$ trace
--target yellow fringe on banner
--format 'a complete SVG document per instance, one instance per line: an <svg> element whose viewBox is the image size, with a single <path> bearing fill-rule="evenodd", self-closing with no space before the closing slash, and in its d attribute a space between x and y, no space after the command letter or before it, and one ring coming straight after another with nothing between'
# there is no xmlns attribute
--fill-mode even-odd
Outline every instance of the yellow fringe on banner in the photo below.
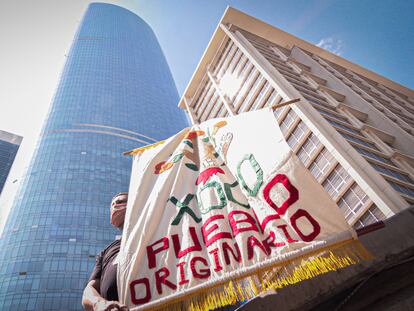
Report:
<svg viewBox="0 0 414 311"><path fill-rule="evenodd" d="M189 295L185 296L169 301L165 304L146 308L142 306L144 310L181 311L185 310L194 311L202 311L213 310L217 308L232 305L238 302L249 300L263 293L276 290L329 272L344 268L362 261L372 259L372 255L365 249L359 241L355 240L348 240L321 250L321 249L309 254L279 263L269 268L258 270L253 274L242 278L230 281L225 284L217 285L215 287L203 289Z"/></svg>

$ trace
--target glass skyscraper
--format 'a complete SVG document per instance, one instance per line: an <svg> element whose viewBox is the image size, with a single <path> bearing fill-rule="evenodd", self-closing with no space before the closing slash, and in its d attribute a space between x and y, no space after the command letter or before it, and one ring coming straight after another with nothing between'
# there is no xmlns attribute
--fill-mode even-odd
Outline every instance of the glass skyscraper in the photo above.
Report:
<svg viewBox="0 0 414 311"><path fill-rule="evenodd" d="M95 255L114 239L117 232L109 223L109 207L112 196L118 192L128 190L131 162L130 158L122 156L122 152L163 139L188 126L184 113L177 108L178 94L163 53L151 28L140 18L128 10L109 4L94 3L89 6L77 31L46 121L29 167L18 191L0 241L0 310L81 310L81 295L95 261Z"/></svg>
<svg viewBox="0 0 414 311"><path fill-rule="evenodd" d="M7 179L8 175L13 163L23 137L4 131L0 130L0 195L2 191Z"/></svg>

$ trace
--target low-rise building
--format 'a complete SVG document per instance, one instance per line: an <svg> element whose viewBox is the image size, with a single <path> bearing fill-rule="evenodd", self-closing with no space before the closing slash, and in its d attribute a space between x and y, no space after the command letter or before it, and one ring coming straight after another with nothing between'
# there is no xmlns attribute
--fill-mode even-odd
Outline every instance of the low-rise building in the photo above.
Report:
<svg viewBox="0 0 414 311"><path fill-rule="evenodd" d="M0 130L0 195L5 184L11 168L14 161L22 140L22 137L5 131Z"/></svg>

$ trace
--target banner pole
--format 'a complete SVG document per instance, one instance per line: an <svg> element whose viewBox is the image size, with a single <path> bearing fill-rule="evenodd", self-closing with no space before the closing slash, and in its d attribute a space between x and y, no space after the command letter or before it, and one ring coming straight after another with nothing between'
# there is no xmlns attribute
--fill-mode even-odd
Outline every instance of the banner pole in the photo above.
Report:
<svg viewBox="0 0 414 311"><path fill-rule="evenodd" d="M165 141L166 140L162 140L155 143L151 144L136 148L132 150L131 150L121 153L125 156L134 154L140 152L142 150L149 149L157 146L164 143Z"/></svg>
<svg viewBox="0 0 414 311"><path fill-rule="evenodd" d="M295 103L300 101L300 98L295 98L297 99L294 99L284 102L280 104L278 104L271 106L272 110L275 110L282 107Z"/></svg>

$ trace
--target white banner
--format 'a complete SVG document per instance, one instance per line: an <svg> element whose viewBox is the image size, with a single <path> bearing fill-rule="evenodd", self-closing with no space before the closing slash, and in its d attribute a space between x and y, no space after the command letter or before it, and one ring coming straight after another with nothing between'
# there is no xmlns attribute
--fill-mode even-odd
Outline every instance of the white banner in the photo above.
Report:
<svg viewBox="0 0 414 311"><path fill-rule="evenodd" d="M134 157L126 218L118 262L118 287L120 300L134 310L164 306L191 298L193 309L216 307L248 298L266 289L280 287L282 283L290 284L330 270L331 265L335 269L354 263L348 256L326 258L328 263L312 261L315 268L313 273L295 271L283 280L274 282L259 278L250 283L242 280L236 287L233 282L264 271L276 273L272 268L291 264L295 258L304 258L344 241L352 240L355 233L345 220L341 212L326 192L293 153L283 137L273 113L269 108L232 117L211 120L184 130L162 143L152 147L139 149ZM246 294L243 284L248 284L253 294ZM200 300L197 308L193 302ZM305 267L309 271L314 268Z"/></svg>

